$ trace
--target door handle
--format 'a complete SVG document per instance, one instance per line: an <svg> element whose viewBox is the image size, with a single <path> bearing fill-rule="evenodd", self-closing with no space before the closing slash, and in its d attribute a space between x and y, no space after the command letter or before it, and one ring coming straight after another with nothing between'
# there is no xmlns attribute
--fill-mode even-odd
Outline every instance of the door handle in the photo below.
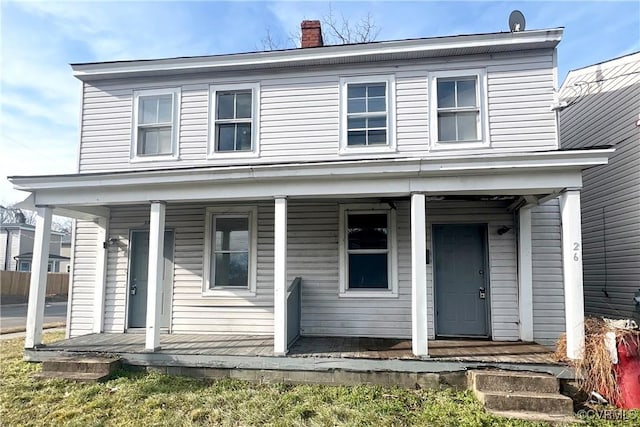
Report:
<svg viewBox="0 0 640 427"><path fill-rule="evenodd" d="M132 295L136 295L137 291L137 284L136 279L133 279L130 288L130 294Z"/></svg>
<svg viewBox="0 0 640 427"><path fill-rule="evenodd" d="M484 287L480 287L479 290L479 298L483 300L486 299L486 291Z"/></svg>

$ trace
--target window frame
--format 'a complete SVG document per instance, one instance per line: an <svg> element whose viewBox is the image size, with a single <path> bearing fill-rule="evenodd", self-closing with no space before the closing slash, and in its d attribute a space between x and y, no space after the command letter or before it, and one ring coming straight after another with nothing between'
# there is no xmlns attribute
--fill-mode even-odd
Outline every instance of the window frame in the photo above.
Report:
<svg viewBox="0 0 640 427"><path fill-rule="evenodd" d="M339 270L340 274L339 287L339 298L397 298L398 294L397 265L397 229L396 210L389 205L384 203L356 203L354 204L341 204L339 208ZM383 213L387 215L388 233L387 239L388 249L387 263L388 279L388 288L384 289L364 288L349 288L349 272L348 268L349 264L348 258L349 252L348 247L347 226L348 222L347 218L349 214L380 214Z"/></svg>
<svg viewBox="0 0 640 427"><path fill-rule="evenodd" d="M396 152L395 119L395 75L384 74L384 75L350 76L341 77L339 83L340 90L339 115L340 121L339 150L339 154L343 155L367 153ZM386 136L387 144L383 145L374 145L352 146L348 146L348 85L353 84L375 84L377 83L385 83L386 87L386 115L387 123Z"/></svg>
<svg viewBox="0 0 640 427"><path fill-rule="evenodd" d="M485 69L461 69L457 70L435 71L429 73L428 79L429 83L429 103L430 107L429 120L429 136L431 150L454 150L480 148L485 148L490 146L490 139L488 133L488 98L486 90L487 86L487 75ZM476 96L479 113L477 124L477 134L479 139L471 141L438 141L438 103L437 84L439 79L469 79L476 78Z"/></svg>
<svg viewBox="0 0 640 427"><path fill-rule="evenodd" d="M256 296L257 274L257 224L258 210L257 206L237 206L207 207L205 213L205 238L203 256L203 276L202 292L203 296L228 297L251 297ZM211 286L213 278L211 276L212 257L214 253L213 248L213 220L217 217L248 217L249 234L248 269L248 283L247 287L235 287Z"/></svg>
<svg viewBox="0 0 640 427"><path fill-rule="evenodd" d="M228 84L220 83L209 86L209 102L208 125L207 159L234 158L245 158L258 157L260 153L260 143L259 138L260 132L259 128L260 120L260 84L257 82L249 82L247 83L238 83ZM248 151L216 151L216 122L217 92L242 91L247 90L251 90L252 109L251 128L252 150Z"/></svg>
<svg viewBox="0 0 640 427"><path fill-rule="evenodd" d="M179 159L179 145L178 141L180 118L181 92L181 88L176 87L172 88L134 90L133 94L133 109L130 157L130 162L145 162L175 160ZM172 108L172 112L171 153L150 155L138 155L138 139L140 98L150 96L161 96L163 95L171 95L173 99Z"/></svg>

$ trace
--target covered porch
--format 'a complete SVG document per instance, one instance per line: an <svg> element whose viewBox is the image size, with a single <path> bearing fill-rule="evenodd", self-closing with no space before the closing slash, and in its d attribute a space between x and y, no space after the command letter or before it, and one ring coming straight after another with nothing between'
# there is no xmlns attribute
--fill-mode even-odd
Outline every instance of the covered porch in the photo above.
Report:
<svg viewBox="0 0 640 427"><path fill-rule="evenodd" d="M562 221L562 267L564 286L564 316L566 323L568 357L579 358L583 337L580 213L581 167L602 162L607 153L553 153L522 156L494 156L481 159L377 160L277 167L254 167L251 171L209 168L155 172L104 173L97 177L76 176L53 178L14 179L34 194L30 201L37 209L36 237L25 347L29 356L40 353L46 270L49 231L54 210L94 221L97 226L96 260L92 293L92 334L74 339L100 340L113 334L105 334L105 302L111 209L147 202L148 216L145 222L149 233L148 256L148 286L144 334L120 334L119 339L139 341L144 347L132 353L149 358L151 353L170 357L172 340L180 340L181 334L162 336L162 280L164 276L164 242L168 207L194 203L270 203L272 215L270 229L272 254L267 269L273 272L271 285L273 329L270 338L254 348L272 347L270 357L290 356L287 360L298 359L301 354L319 354L321 358L349 360L353 357L339 358L334 354L386 353L408 355L411 345L410 360L447 358L446 346L432 339L434 308L429 304L431 284L427 276L429 254L432 249L428 242L428 203L460 196L489 198L508 196L514 201L508 209L517 216L517 289L515 338L527 343L534 340L532 237L531 208L559 196ZM351 200L364 198L387 204L392 211L397 200L402 200L407 206L407 292L411 339L397 341L395 350L388 342L374 350L352 350L354 341L333 341L328 347L317 344L301 352L300 348L307 338L293 341L300 333L301 298L293 286L288 253L291 237L289 220L291 215L289 207L301 200ZM375 313L376 304L372 303L365 307ZM340 347L333 352L328 350L332 345ZM394 277L389 286L398 286Z"/></svg>
<svg viewBox="0 0 640 427"><path fill-rule="evenodd" d="M133 366L175 369L179 368L268 370L273 371L325 371L423 373L464 372L470 369L483 368L496 368L508 370L547 373L559 378L572 379L575 373L571 368L555 359L550 349L534 343L485 341L481 340L430 340L430 357L426 359L413 354L411 340L375 338L333 337L300 337L292 344L286 357L275 357L273 338L269 336L251 335L173 334L162 334L160 338L160 349L154 352L145 351L145 334L102 334L81 336L45 345L25 352L25 359L31 361L44 361L70 355L108 355L122 358L124 363Z"/></svg>

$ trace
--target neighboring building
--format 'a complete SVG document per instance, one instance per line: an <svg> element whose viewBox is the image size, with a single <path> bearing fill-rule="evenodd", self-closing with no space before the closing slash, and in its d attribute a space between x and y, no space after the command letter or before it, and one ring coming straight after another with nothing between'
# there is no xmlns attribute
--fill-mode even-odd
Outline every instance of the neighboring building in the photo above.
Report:
<svg viewBox="0 0 640 427"><path fill-rule="evenodd" d="M615 147L615 154L611 157L608 165L598 166L584 171L582 214L582 228L583 232L585 309L588 314L617 318L633 318L640 321L640 51L632 54L569 72L561 89L561 98L567 105L560 114L560 132L563 149L589 148L606 145Z"/></svg>
<svg viewBox="0 0 640 427"><path fill-rule="evenodd" d="M568 356L578 357L583 339L582 271L580 217L581 170L605 163L611 150L559 150L555 110L557 48L563 29L469 35L322 47L318 22L304 22L301 49L241 54L73 65L74 75L82 81L82 125L78 174L10 178L16 188L33 193L24 203L37 206L38 220L44 231L54 210L76 218L68 328L70 337L96 332L119 333L146 330L146 349L158 349L160 329L173 334L193 333L273 335L275 355L284 355L294 335L411 338L415 356L428 356L428 340L450 337L471 337L499 341L535 341L550 345L566 330ZM41 340L34 310L25 345L33 348ZM288 298L289 285L301 276L301 307ZM44 286L34 274L34 308ZM47 248L36 244L35 256L43 256Z"/></svg>
<svg viewBox="0 0 640 427"><path fill-rule="evenodd" d="M18 271L27 272L31 271L32 255L35 231L35 226L22 223L16 223L14 224L0 224L0 270ZM62 232L51 231L50 236L48 267L48 271L53 272L66 272L66 266L69 262L69 257L61 254L62 240L69 237Z"/></svg>
<svg viewBox="0 0 640 427"><path fill-rule="evenodd" d="M61 260L59 265L60 265L59 269L61 272L65 272L69 273L71 265L70 264L71 251L72 243L71 234L66 234L62 236L60 252L60 255L66 258L66 260Z"/></svg>

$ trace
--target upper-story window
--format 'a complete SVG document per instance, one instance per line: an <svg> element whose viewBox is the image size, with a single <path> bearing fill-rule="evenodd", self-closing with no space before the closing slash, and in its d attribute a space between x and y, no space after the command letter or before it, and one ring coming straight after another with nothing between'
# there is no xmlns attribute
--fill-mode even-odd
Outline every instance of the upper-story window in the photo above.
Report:
<svg viewBox="0 0 640 427"><path fill-rule="evenodd" d="M139 160L156 160L177 157L177 146L178 110L180 90L175 88L172 89L144 90L134 92L134 123L132 141L132 159Z"/></svg>
<svg viewBox="0 0 640 427"><path fill-rule="evenodd" d="M436 72L431 74L431 139L433 148L465 148L485 144L487 140L484 135L484 120L486 109L484 102L486 98L483 88L484 72L480 70L463 70L459 71Z"/></svg>
<svg viewBox="0 0 640 427"><path fill-rule="evenodd" d="M341 79L341 117L342 123L340 148L342 153L368 151L387 151L395 148L395 143L393 131L393 107L394 81L393 76L368 76L366 77L346 77Z"/></svg>
<svg viewBox="0 0 640 427"><path fill-rule="evenodd" d="M258 117L259 113L258 96L259 84L212 86L211 91L212 109L209 156L214 157L218 155L252 156L258 154Z"/></svg>

